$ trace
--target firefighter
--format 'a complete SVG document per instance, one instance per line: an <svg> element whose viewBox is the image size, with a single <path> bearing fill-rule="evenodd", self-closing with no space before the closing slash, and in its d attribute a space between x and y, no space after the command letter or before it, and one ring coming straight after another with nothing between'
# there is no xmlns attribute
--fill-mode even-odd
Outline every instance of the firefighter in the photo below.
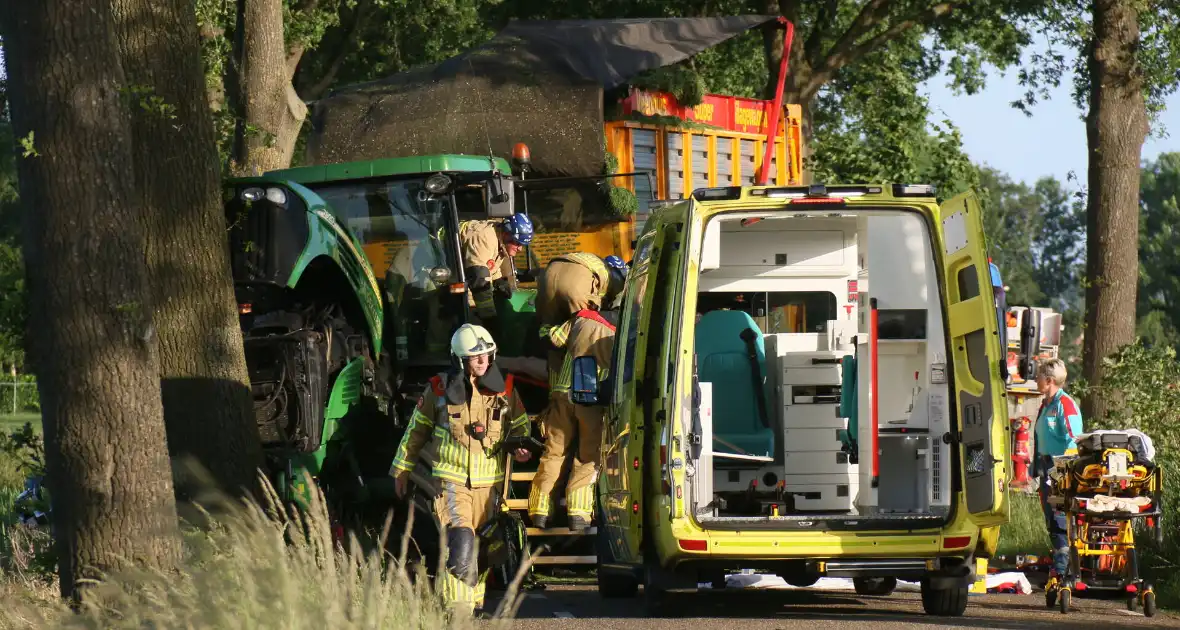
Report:
<svg viewBox="0 0 1180 630"><path fill-rule="evenodd" d="M617 310L601 311L586 309L576 313L572 319L560 374L551 388L550 404L545 413L545 447L530 490L528 512L534 527L546 528L552 516L552 505L566 457L572 455L572 464L565 490L570 531L579 532L589 527L594 509L594 483L597 477L604 411L600 408L574 405L569 398L574 358L593 355L597 362L599 383L608 375L617 323Z"/></svg>
<svg viewBox="0 0 1180 630"><path fill-rule="evenodd" d="M452 611L471 613L483 604L487 572L477 567L477 533L499 514L505 473L506 454L502 452L504 437L528 434L528 417L519 395L513 390L512 375L504 377L495 363L496 344L487 330L478 325L464 324L451 336L452 369L431 378L415 409L392 464L398 498L406 497L410 476L424 447L431 445L435 491L434 510L442 528L447 552L446 568L437 578L436 589ZM517 462L527 461L530 455L527 450L517 449L513 454Z"/></svg>
<svg viewBox="0 0 1180 630"><path fill-rule="evenodd" d="M532 223L527 215L518 213L507 218L501 223L489 221L464 221L459 226L459 238L466 281L471 292L471 298L479 323L490 328L495 328L497 315L494 298L496 292L511 294L507 278L503 277L502 266L531 242L534 232Z"/></svg>
<svg viewBox="0 0 1180 630"><path fill-rule="evenodd" d="M538 281L536 309L540 325L540 335L548 351L547 363L551 392L565 356L564 349L574 314L586 309L601 310L604 303L609 304L622 291L628 268L620 257L612 255L602 259L595 255L586 253L574 253L556 257L549 262Z"/></svg>

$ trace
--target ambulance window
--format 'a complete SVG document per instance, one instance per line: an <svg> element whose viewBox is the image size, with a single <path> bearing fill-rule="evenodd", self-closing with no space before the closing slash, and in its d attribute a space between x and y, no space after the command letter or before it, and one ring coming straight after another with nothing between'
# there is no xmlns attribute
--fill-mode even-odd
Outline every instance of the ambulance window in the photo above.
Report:
<svg viewBox="0 0 1180 630"><path fill-rule="evenodd" d="M637 244L636 253L625 291L625 297L623 305L622 324L619 337L622 343L616 342L613 374L622 375L617 379L616 400L623 391L622 386L633 380L641 308L645 297L648 279L647 277L654 238L654 232L650 232L640 239Z"/></svg>
<svg viewBox="0 0 1180 630"><path fill-rule="evenodd" d="M766 334L799 333L824 333L828 322L838 319L836 296L829 292L815 291L817 292L772 292L764 294L765 298L763 312L759 313L764 319L760 321ZM755 308L762 306L756 298Z"/></svg>

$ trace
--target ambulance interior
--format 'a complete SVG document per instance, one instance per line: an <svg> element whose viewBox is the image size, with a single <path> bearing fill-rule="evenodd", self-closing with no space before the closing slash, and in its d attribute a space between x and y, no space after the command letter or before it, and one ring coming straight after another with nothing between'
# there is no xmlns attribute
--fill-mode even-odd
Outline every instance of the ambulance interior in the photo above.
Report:
<svg viewBox="0 0 1180 630"><path fill-rule="evenodd" d="M919 517L943 519L949 511L951 456L941 437L950 429L944 315L928 226L918 213L898 210L826 211L729 213L713 217L706 226L700 262L694 349L701 400L692 420L695 434L701 436L700 456L688 470L694 517L705 527L773 527L783 519L805 519L820 515L907 521ZM875 345L870 305L874 299L877 308ZM878 428L874 436L872 414L875 402ZM877 368L875 388L872 367L875 347ZM874 443L880 459L873 463Z"/></svg>

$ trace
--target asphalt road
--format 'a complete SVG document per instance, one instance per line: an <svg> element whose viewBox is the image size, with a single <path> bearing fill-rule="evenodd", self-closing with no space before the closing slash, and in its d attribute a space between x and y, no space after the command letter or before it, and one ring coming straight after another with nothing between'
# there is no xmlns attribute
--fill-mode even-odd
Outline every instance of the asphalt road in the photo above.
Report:
<svg viewBox="0 0 1180 630"><path fill-rule="evenodd" d="M646 619L641 599L600 599L593 584L557 585L526 594L512 627L524 630L623 630L629 628L691 630L784 630L791 627L816 630L864 628L867 621L876 630L911 628L958 628L1031 629L1068 627L1072 630L1086 629L1180 627L1180 615L1159 612L1150 620L1138 612L1126 611L1125 601L1075 596L1072 611L1067 615L1045 608L1043 591L1038 590L1029 595L972 595L966 614L957 618L941 618L924 615L918 593L896 592L886 597L861 597L850 591L736 589L680 595L674 602L675 619Z"/></svg>

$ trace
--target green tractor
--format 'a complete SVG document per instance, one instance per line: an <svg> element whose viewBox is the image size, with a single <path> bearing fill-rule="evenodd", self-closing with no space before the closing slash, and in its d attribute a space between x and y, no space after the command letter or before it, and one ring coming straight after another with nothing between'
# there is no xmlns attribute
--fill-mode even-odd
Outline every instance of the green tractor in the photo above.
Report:
<svg viewBox="0 0 1180 630"><path fill-rule="evenodd" d="M309 497L305 472L324 490L336 534L379 530L393 508L395 535L401 531L409 509L400 509L388 471L411 411L430 377L450 366L449 337L471 315L456 231L460 221L509 216L515 211L527 211L528 199L555 187L583 186L603 191L602 177L550 182L513 176L507 160L465 155L437 155L293 168L226 182L224 189L232 268L257 421L271 480L283 500L306 507ZM514 290L510 298L498 298L501 356L541 356L533 303L535 291L517 286L508 272ZM428 498L416 497L415 542L427 554L433 520ZM547 401L546 384L517 381L530 413L539 413ZM536 267L536 257L529 251L524 270Z"/></svg>

